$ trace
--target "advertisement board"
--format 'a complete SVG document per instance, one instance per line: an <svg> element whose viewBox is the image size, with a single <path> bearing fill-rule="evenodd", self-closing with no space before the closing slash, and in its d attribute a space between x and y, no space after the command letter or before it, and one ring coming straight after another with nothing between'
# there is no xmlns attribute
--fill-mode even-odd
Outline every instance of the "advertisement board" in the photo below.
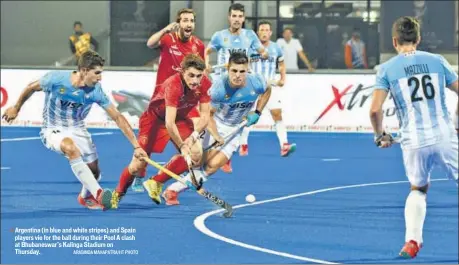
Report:
<svg viewBox="0 0 459 265"><path fill-rule="evenodd" d="M289 131L359 132L372 132L369 116L369 111L375 75L353 74L292 74L287 77L286 85L282 88L273 88L283 90L283 119ZM156 75L156 72L140 71L105 71L101 82L104 90L110 99L127 118L136 129L138 123L138 118L146 107L153 92ZM50 70L23 70L1 69L1 107L2 114L7 107L15 103L23 89L31 82L40 78ZM17 119L13 125L36 126L41 125L41 118L44 101L44 93L40 92L34 94L23 107ZM94 105L86 120L88 127L116 127L100 107ZM384 105L384 125L390 130L396 130L398 126L393 100L389 96ZM265 110L259 121L253 128L261 131L274 130L273 122L269 110ZM447 105L451 112L455 111L457 99L453 92L448 90ZM6 125L3 121L1 125Z"/></svg>

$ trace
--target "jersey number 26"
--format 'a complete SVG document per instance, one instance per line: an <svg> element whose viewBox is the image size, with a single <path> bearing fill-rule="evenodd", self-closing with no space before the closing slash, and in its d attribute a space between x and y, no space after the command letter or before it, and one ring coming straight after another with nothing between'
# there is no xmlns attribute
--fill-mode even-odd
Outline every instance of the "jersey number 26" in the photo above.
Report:
<svg viewBox="0 0 459 265"><path fill-rule="evenodd" d="M430 75L424 75L419 79L418 77L414 76L408 79L408 86L410 86L411 87L414 83L414 88L411 95L411 102L414 102L423 100L424 98L429 99L433 99L435 96L435 90L434 86L431 81L432 79ZM418 91L421 86L424 97L420 96L418 96Z"/></svg>

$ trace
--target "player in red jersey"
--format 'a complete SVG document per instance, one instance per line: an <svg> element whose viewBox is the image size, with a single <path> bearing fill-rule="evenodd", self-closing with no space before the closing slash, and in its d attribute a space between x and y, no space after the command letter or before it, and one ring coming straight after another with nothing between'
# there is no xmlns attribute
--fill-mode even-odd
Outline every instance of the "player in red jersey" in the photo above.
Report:
<svg viewBox="0 0 459 265"><path fill-rule="evenodd" d="M147 47L154 48L158 47L160 50L160 61L156 78L156 87L162 84L166 79L180 71L181 67L180 65L184 57L189 54L199 54L200 57L204 58L204 54L205 46L201 40L195 36L192 35L195 28L195 19L196 15L192 9L183 8L177 12L176 22L170 24L160 31L152 35L147 42ZM132 185L133 192L143 192L142 180L145 175L137 176ZM155 89L152 98L156 95L157 88Z"/></svg>
<svg viewBox="0 0 459 265"><path fill-rule="evenodd" d="M156 86L162 84L167 78L180 71L180 65L184 57L190 53L199 54L201 58L204 58L204 54L205 46L201 40L192 34L193 34L195 27L195 18L196 16L193 10L185 8L178 11L176 21L170 24L160 31L150 37L147 42L147 46L151 48L159 47L160 51L160 61L157 73Z"/></svg>
<svg viewBox="0 0 459 265"><path fill-rule="evenodd" d="M202 58L194 54L189 54L184 59L181 65L182 71L168 78L163 84L159 86L147 109L140 118L139 127L138 141L149 157L152 153L162 153L170 139L181 154L174 155L165 167L179 175L189 169L184 157L191 156L194 164L199 165L202 153L198 139L200 134L206 127L210 117L210 97L208 93L211 83L208 77L204 74L205 64ZM117 208L120 200L124 195L134 179L134 175L145 176L146 162L133 156L131 163L122 172L119 183L112 195L112 208ZM143 183L153 201L157 204L161 203L160 195L162 190L162 185L171 177L160 171L157 175ZM192 153L192 148L197 151ZM199 104L199 112L196 110Z"/></svg>

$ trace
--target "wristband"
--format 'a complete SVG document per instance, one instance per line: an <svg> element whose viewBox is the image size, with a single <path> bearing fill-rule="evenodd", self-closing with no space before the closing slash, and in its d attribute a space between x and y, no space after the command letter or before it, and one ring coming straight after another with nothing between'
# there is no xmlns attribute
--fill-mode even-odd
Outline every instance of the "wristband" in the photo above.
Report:
<svg viewBox="0 0 459 265"><path fill-rule="evenodd" d="M261 116L261 112L258 110L253 111L260 116Z"/></svg>

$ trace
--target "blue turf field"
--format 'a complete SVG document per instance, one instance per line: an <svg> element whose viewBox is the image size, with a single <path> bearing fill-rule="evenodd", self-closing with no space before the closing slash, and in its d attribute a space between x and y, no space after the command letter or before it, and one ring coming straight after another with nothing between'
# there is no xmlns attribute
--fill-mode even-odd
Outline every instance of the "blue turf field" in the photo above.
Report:
<svg viewBox="0 0 459 265"><path fill-rule="evenodd" d="M81 186L74 176L66 159L46 149L38 139L15 141L3 141L12 138L38 137L39 128L1 127L1 188L1 263L8 263L261 263L458 263L458 191L453 182L445 180L441 172L435 171L433 175L434 182L429 192L427 215L424 233L424 247L416 259L407 261L398 259L397 255L404 242L404 206L409 187L406 181L399 147L383 150L376 148L369 134L341 134L293 133L289 135L290 140L297 143L297 152L287 158L280 158L278 144L274 133L251 133L249 157L235 156L233 162L234 173L230 175L219 172L206 184L207 188L234 205L245 204L245 196L252 192L257 198L257 203L236 209L234 217L228 220L207 212L218 209L195 193L187 192L180 197L182 205L177 207L155 206L145 193L129 193L121 202L119 210L103 212L86 210L77 203L76 198ZM138 255L73 255L73 248L39 248L41 255L15 255L15 233L9 229L16 228L68 227L102 228L132 227L136 229L135 241L113 241L113 250L138 250ZM93 137L98 149L103 176L102 185L108 188L115 187L122 169L130 160L132 154L128 141L116 130L112 134ZM155 161L167 161L175 151L169 146L164 154L153 156ZM91 130L91 132L107 132L107 130ZM155 173L154 168L149 168L149 174Z"/></svg>

